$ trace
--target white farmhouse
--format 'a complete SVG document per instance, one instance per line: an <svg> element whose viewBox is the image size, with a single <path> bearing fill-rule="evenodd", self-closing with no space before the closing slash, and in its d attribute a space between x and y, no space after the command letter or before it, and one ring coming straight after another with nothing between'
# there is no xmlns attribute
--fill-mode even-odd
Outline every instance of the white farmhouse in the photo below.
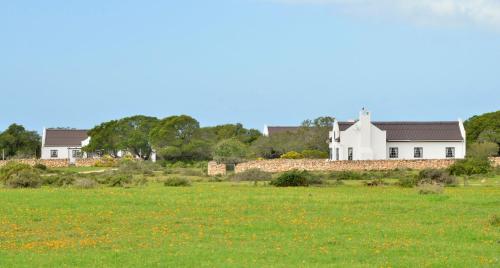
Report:
<svg viewBox="0 0 500 268"><path fill-rule="evenodd" d="M333 130L329 133L330 160L357 160L412 159L443 159L464 158L466 153L465 130L461 121L408 122L403 121L393 122L372 122L370 112L363 109L360 113L358 121L344 122L334 121Z"/></svg>
<svg viewBox="0 0 500 268"><path fill-rule="evenodd" d="M68 129L53 129L49 128L43 130L42 138L41 159L65 159L72 163L78 158L86 157L86 154L81 151L81 147L88 145L90 138L87 133L87 130Z"/></svg>

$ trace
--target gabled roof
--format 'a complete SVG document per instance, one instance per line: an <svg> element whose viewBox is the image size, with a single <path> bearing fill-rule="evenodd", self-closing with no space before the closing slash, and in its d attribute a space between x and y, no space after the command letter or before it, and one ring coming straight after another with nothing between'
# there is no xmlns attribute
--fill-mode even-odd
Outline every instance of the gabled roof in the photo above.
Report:
<svg viewBox="0 0 500 268"><path fill-rule="evenodd" d="M372 124L382 130L385 130L387 135L387 141L463 141L464 139L461 133L460 126L458 121L445 121L423 122L410 122L400 121L398 122L372 122ZM339 122L339 127L340 131L344 131L356 123L354 122Z"/></svg>
<svg viewBox="0 0 500 268"><path fill-rule="evenodd" d="M80 147L83 141L88 138L88 133L87 135L88 130L64 129L45 129L45 136L44 147Z"/></svg>
<svg viewBox="0 0 500 268"><path fill-rule="evenodd" d="M294 132L299 130L301 128L297 126L267 126L268 136L270 136L274 134L288 132Z"/></svg>

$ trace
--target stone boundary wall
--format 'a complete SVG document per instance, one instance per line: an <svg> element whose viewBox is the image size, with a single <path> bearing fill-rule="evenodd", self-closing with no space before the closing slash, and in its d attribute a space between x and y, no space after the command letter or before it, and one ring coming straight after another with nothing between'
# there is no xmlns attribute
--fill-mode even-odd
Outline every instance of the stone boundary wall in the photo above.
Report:
<svg viewBox="0 0 500 268"><path fill-rule="evenodd" d="M224 164L218 164L218 163L214 161L210 161L208 164L208 170L207 172L209 176L221 175L225 175L226 173L226 165Z"/></svg>
<svg viewBox="0 0 500 268"><path fill-rule="evenodd" d="M69 161L66 159L55 159L51 160L39 159L17 159L13 160L0 160L0 167L6 164L7 163L12 161L20 163L27 164L32 166L39 163L45 165L50 168L54 168L67 167L69 166ZM77 159L75 163L75 166L86 167L94 166L98 160L99 159L88 158L86 159Z"/></svg>
<svg viewBox="0 0 500 268"><path fill-rule="evenodd" d="M258 160L241 163L235 166L235 172L239 173L249 169L255 168L269 172L282 172L295 169L313 171L353 171L376 170L389 170L406 168L419 170L420 169L432 168L439 169L446 168L453 164L456 160L452 159L426 160L375 160L353 161L329 161L325 159L299 159L295 160L289 159L273 159L269 160ZM210 176L226 174L225 164L218 164L213 161L208 163L208 173ZM489 158L494 166L500 166L500 157Z"/></svg>

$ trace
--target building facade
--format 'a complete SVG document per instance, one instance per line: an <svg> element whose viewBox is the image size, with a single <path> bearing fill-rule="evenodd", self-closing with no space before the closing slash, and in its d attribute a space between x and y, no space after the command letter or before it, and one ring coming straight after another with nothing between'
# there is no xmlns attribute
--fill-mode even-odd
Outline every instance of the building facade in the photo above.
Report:
<svg viewBox="0 0 500 268"><path fill-rule="evenodd" d="M461 120L453 121L418 122L407 122L403 121L391 122L372 122L370 112L363 109L360 113L358 121L342 122L335 121L332 130L329 135L330 160L369 160L402 159L407 160L416 159L460 159L465 157L466 151L466 144L465 140L466 134Z"/></svg>
<svg viewBox="0 0 500 268"><path fill-rule="evenodd" d="M41 159L67 159L70 163L74 163L79 158L86 158L86 153L82 152L81 148L85 146L90 142L90 138L87 133L87 130L67 129L53 129L49 128L43 130L42 137Z"/></svg>

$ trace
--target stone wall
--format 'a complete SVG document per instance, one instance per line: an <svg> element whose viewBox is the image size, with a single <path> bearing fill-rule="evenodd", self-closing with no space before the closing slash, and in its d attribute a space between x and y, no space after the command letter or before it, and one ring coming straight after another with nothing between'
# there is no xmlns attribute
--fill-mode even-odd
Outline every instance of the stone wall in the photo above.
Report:
<svg viewBox="0 0 500 268"><path fill-rule="evenodd" d="M0 160L0 167L11 161L27 164L32 166L39 163L45 165L50 168L54 168L67 167L69 166L69 162L68 160L60 159L51 160L39 159L17 159L15 160ZM86 159L77 159L75 166L79 166L84 167L94 166L98 159L95 159L90 158Z"/></svg>
<svg viewBox="0 0 500 268"><path fill-rule="evenodd" d="M397 168L402 169L402 168L417 169L434 168L438 169L442 168L446 168L455 162L455 160L375 160L353 161L331 161L320 159L300 159L296 160L286 159L274 159L270 160L251 161L239 164L235 167L235 172L238 173L249 169L256 168L269 172L282 172L295 169L313 171L352 171L375 170L392 170Z"/></svg>
<svg viewBox="0 0 500 268"><path fill-rule="evenodd" d="M392 170L398 168L420 169L433 168L439 169L446 168L456 161L452 159L428 160L393 160L349 161L330 161L323 159L299 159L295 160L287 159L274 159L270 160L257 160L238 164L235 168L236 173L242 172L249 169L255 168L270 172L282 172L295 169L313 171L352 171L375 170ZM212 161L208 165L208 173L210 176L226 174L226 169L224 164L218 164ZM500 157L493 157L489 159L492 161L493 166L500 166Z"/></svg>
<svg viewBox="0 0 500 268"><path fill-rule="evenodd" d="M224 175L226 174L226 165L224 164L218 164L218 163L214 161L210 161L208 164L208 172L207 172L209 176Z"/></svg>

